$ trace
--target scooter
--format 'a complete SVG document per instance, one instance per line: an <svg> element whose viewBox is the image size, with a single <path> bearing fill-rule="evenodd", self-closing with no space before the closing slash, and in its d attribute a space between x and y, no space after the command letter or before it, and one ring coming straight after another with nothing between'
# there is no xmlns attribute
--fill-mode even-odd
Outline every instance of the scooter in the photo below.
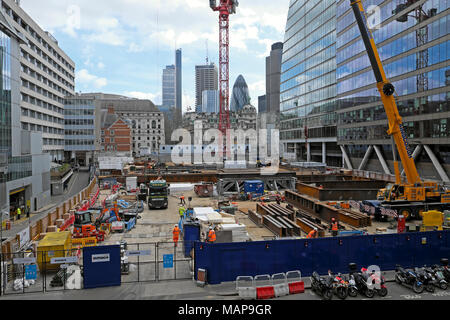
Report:
<svg viewBox="0 0 450 320"><path fill-rule="evenodd" d="M414 292L418 294L422 293L424 291L425 287L423 283L415 272L411 270L406 270L400 266L398 265L397 264L396 270L396 274L395 279L397 283L413 289Z"/></svg>
<svg viewBox="0 0 450 320"><path fill-rule="evenodd" d="M434 276L436 280L435 286L443 290L447 290L448 286L448 282L446 281L445 276L443 272L443 267L436 265L435 265L430 268L428 268L428 272L432 273Z"/></svg>
<svg viewBox="0 0 450 320"><path fill-rule="evenodd" d="M357 297L358 289L358 288L356 285L356 283L355 278L353 274L350 274L348 280L348 295L351 297Z"/></svg>
<svg viewBox="0 0 450 320"><path fill-rule="evenodd" d="M348 296L348 285L347 281L343 278L341 274L339 273L335 276L330 270L328 274L330 276L329 277L333 279L332 285L334 294L336 295L342 300L346 299Z"/></svg>
<svg viewBox="0 0 450 320"><path fill-rule="evenodd" d="M426 267L420 268L415 267L415 272L419 277L419 278L424 285L426 290L427 291L431 293L435 293L435 285L436 281L434 277L431 273L428 272Z"/></svg>
<svg viewBox="0 0 450 320"><path fill-rule="evenodd" d="M320 277L318 273L317 272L313 272L313 273L310 279L311 279L311 287L313 291L317 294L321 296L326 300L331 300L333 295L333 278L329 277Z"/></svg>
<svg viewBox="0 0 450 320"><path fill-rule="evenodd" d="M352 278L353 277L357 291L358 292L365 295L368 298L373 298L375 294L375 288L372 282L368 281L369 277L370 276L366 273L364 268L360 271L362 272L356 272L357 268L355 263L351 263L350 265L349 263L350 273L350 278ZM352 293L354 296L353 287L352 289Z"/></svg>
<svg viewBox="0 0 450 320"><path fill-rule="evenodd" d="M374 273L368 274L368 278L371 279L372 279L372 283L374 284L374 289L377 294L381 297L383 297L387 296L388 292L386 285L386 281L383 275L380 274L378 277L376 272L372 272Z"/></svg>
<svg viewBox="0 0 450 320"><path fill-rule="evenodd" d="M448 265L448 259L444 258L442 260L441 258L442 271L445 278L447 282L450 282L450 267Z"/></svg>

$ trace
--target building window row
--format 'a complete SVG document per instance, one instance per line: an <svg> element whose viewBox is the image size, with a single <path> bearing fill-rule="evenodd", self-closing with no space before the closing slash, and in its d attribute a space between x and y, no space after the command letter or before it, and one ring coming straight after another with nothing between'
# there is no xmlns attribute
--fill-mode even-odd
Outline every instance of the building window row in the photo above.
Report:
<svg viewBox="0 0 450 320"><path fill-rule="evenodd" d="M58 53L48 42L38 35L38 34L32 27L27 24L10 8L2 1L2 8L12 17L14 21L18 24L26 31L39 43L46 49L59 61L71 71L74 72L75 68ZM51 40L56 43L56 39L54 39L49 33L48 36L52 38Z"/></svg>
<svg viewBox="0 0 450 320"><path fill-rule="evenodd" d="M50 111L58 113L62 115L63 115L64 111L64 109L46 102L34 97L30 96L26 94L22 93L21 96L21 100L24 102L30 103L30 104L47 109Z"/></svg>
<svg viewBox="0 0 450 320"><path fill-rule="evenodd" d="M32 57L28 54L22 50L21 51L22 57L38 68L45 73L66 86L72 90L74 90L74 86L70 83L65 80L47 67L38 60ZM21 63L23 72L51 87L65 96L71 95L71 93L50 80L46 77L22 64Z"/></svg>

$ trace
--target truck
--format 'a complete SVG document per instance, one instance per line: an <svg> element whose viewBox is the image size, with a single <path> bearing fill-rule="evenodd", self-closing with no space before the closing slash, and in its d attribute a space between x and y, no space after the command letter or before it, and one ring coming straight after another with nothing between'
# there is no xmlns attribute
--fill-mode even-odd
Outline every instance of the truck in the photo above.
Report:
<svg viewBox="0 0 450 320"><path fill-rule="evenodd" d="M155 181L150 181L148 191L148 205L149 209L168 209L168 183L164 180L153 180Z"/></svg>
<svg viewBox="0 0 450 320"><path fill-rule="evenodd" d="M363 6L361 0L350 0L350 4L353 10L361 36L373 70L381 98L388 120L389 127L387 134L392 137L395 178L396 182L389 184L378 193L378 199L381 203L380 205L381 209L395 210L399 216L402 215L408 220L413 219L420 219L422 213L431 210L443 211L450 209L450 191L444 185L434 181L423 181L420 177L414 161L413 155L409 147L408 137L403 125L403 121L398 109L394 95L395 93L395 87L387 78L372 34L368 26ZM397 152L399 156L406 176L406 183L402 179L397 158Z"/></svg>

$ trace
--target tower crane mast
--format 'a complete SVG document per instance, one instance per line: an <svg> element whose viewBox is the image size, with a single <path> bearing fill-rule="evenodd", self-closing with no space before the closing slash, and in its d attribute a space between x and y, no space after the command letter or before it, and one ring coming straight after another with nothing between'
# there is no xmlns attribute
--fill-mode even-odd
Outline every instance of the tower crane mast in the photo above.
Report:
<svg viewBox="0 0 450 320"><path fill-rule="evenodd" d="M219 80L220 102L219 127L223 137L227 136L227 132L231 127L230 120L229 97L229 41L230 37L229 28L229 16L236 13L236 9L239 4L237 0L220 0L218 5L216 0L210 0L210 8L214 11L219 11ZM226 143L225 145L224 150L226 150Z"/></svg>

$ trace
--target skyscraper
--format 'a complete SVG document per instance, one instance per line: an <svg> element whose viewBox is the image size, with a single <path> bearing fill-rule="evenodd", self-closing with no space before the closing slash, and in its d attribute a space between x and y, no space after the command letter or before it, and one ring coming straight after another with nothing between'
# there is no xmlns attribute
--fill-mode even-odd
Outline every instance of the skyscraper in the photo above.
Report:
<svg viewBox="0 0 450 320"><path fill-rule="evenodd" d="M271 49L270 56L266 58L266 108L267 112L276 113L280 112L280 87L281 67L283 47L283 43L279 42L273 44Z"/></svg>
<svg viewBox="0 0 450 320"><path fill-rule="evenodd" d="M196 99L195 104L196 110L201 110L202 106L202 99L203 91L210 90L218 90L218 70L217 66L213 63L207 65L199 65L195 67L196 81Z"/></svg>
<svg viewBox="0 0 450 320"><path fill-rule="evenodd" d="M167 67L163 70L162 83L162 107L176 107L176 68L174 65L166 66Z"/></svg>
<svg viewBox="0 0 450 320"><path fill-rule="evenodd" d="M176 107L179 114L180 119L181 121L182 109L183 105L182 96L182 49L177 49L176 52L175 66L176 72L176 86L175 84L176 92Z"/></svg>
<svg viewBox="0 0 450 320"><path fill-rule="evenodd" d="M313 0L291 0L289 9L283 49L281 76L281 103L280 108L281 116L280 137L286 157L307 161L324 162L331 166L342 166L342 156L337 145L336 126L336 1L332 0L317 1Z"/></svg>
<svg viewBox="0 0 450 320"><path fill-rule="evenodd" d="M220 111L219 97L220 95L218 90L204 90L202 96L202 110L200 110L204 113L219 113Z"/></svg>
<svg viewBox="0 0 450 320"><path fill-rule="evenodd" d="M249 90L246 82L243 76L239 75L233 87L232 95L231 96L230 111L238 111L242 110L244 106L250 104L250 99Z"/></svg>

